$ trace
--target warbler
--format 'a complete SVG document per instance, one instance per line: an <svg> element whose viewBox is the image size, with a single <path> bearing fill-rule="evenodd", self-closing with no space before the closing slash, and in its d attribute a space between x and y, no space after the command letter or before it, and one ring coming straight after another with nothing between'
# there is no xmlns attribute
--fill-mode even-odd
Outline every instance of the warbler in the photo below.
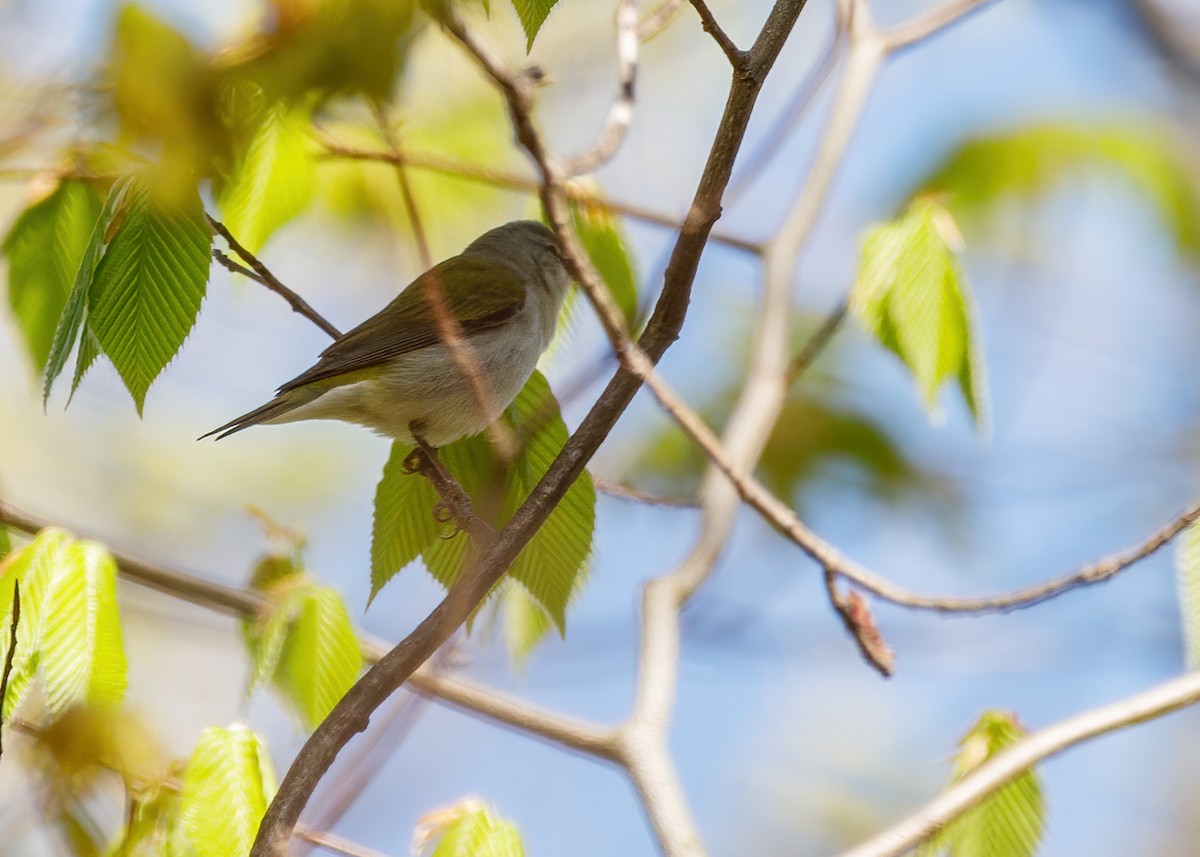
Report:
<svg viewBox="0 0 1200 857"><path fill-rule="evenodd" d="M435 448L484 430L518 395L552 338L570 279L554 236L542 223L518 220L487 231L462 252L420 275L381 311L334 341L311 368L279 387L273 400L201 436L222 438L257 424L276 424L311 419L334 419L362 425L402 442L415 443L414 435ZM461 337L454 345L445 341L437 313L440 309L455 320Z"/></svg>

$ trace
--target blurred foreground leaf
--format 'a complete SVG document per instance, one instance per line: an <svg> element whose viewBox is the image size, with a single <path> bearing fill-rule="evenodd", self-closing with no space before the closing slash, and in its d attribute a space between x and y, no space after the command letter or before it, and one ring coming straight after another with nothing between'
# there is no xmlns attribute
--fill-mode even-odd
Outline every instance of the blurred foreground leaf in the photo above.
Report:
<svg viewBox="0 0 1200 857"><path fill-rule="evenodd" d="M258 253L269 237L280 227L306 209L312 200L316 189L316 170L310 131L310 115L308 110L280 102L265 112L258 127L247 145L220 197L220 206L224 224L238 241L253 253Z"/></svg>
<svg viewBox="0 0 1200 857"><path fill-rule="evenodd" d="M359 642L343 600L334 590L316 583L305 573L297 558L282 556L269 556L258 563L251 585L272 600L271 609L261 615L243 620L242 628L253 665L247 694L257 685L269 680L285 695L308 730L312 730L323 720L359 676L363 663Z"/></svg>
<svg viewBox="0 0 1200 857"><path fill-rule="evenodd" d="M179 810L180 826L194 857L225 857L248 854L263 815L276 788L274 770L264 744L258 735L240 724L228 728L210 727L204 730L188 763L183 779Z"/></svg>
<svg viewBox="0 0 1200 857"><path fill-rule="evenodd" d="M491 807L478 799L466 799L452 806L428 813L419 820L412 850L414 854L435 857L523 857L524 851L519 833L514 825L497 815Z"/></svg>
<svg viewBox="0 0 1200 857"><path fill-rule="evenodd" d="M14 586L19 586L21 610L17 632L17 645L2 715L6 721L26 697L40 668L47 707L54 718L76 705L112 705L122 701L126 686L126 660L116 596L116 565L108 551L93 542L77 541L61 530L47 529L38 534L30 543L0 563L0 637L0 664L7 655Z"/></svg>
<svg viewBox="0 0 1200 857"><path fill-rule="evenodd" d="M501 419L512 429L519 444L514 461L502 471L485 434L460 440L438 450L443 463L472 499L476 512L500 529L531 492L569 437L550 387L537 371ZM419 552L434 578L448 588L457 578L470 554L467 534L459 532L442 539L431 524L436 496L432 489L412 484L425 482L423 477L406 473L401 465L411 448L395 442L376 494L372 547L372 588L374 594ZM562 632L565 627L565 609L586 567L593 537L595 491L586 471L575 481L507 571L526 588Z"/></svg>
<svg viewBox="0 0 1200 857"><path fill-rule="evenodd" d="M1043 834L1046 807L1040 784L1034 771L1027 771L986 798L942 829L920 849L920 857L933 857L944 854L950 857L1031 857L1036 853ZM984 713L960 743L951 783L957 783L989 759L1019 741L1026 733L1009 713L990 711Z"/></svg>
<svg viewBox="0 0 1200 857"><path fill-rule="evenodd" d="M1186 170L1182 156L1163 134L1133 125L1094 127L1057 124L1040 124L1003 134L972 140L960 147L921 186L928 191L946 193L948 207L965 222L977 221L991 212L999 201L1016 196L1029 201L1058 182L1087 173L1105 173L1126 181L1152 204L1182 250L1195 254L1200 251L1200 201L1197 196L1196 179Z"/></svg>
<svg viewBox="0 0 1200 857"><path fill-rule="evenodd" d="M863 241L859 275L851 296L851 310L873 336L902 359L914 375L927 411L938 416L938 395L944 381L955 379L978 426L985 425L986 403L983 367L967 289L956 259L957 230L945 210L928 199L918 197L897 220L870 228Z"/></svg>
<svg viewBox="0 0 1200 857"><path fill-rule="evenodd" d="M8 299L36 370L40 374L48 360L56 326L61 316L93 228L99 216L102 200L90 184L69 179L59 182L51 193L25 209L13 225L3 242L2 250L8 261Z"/></svg>

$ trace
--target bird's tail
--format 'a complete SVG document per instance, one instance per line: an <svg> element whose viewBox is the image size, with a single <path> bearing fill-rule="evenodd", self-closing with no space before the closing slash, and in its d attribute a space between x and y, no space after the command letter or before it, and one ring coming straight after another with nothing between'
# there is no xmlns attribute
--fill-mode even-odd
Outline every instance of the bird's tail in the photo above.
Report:
<svg viewBox="0 0 1200 857"><path fill-rule="evenodd" d="M221 439L251 426L271 422L291 411L313 400L323 391L299 388L277 396L269 402L236 418L225 424L201 436L198 440L202 440L215 435L217 440Z"/></svg>

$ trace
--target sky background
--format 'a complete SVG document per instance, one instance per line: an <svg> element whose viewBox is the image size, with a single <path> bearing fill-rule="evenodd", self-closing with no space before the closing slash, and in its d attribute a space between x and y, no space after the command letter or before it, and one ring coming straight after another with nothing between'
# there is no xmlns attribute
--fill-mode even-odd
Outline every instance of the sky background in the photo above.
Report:
<svg viewBox="0 0 1200 857"><path fill-rule="evenodd" d="M815 529L853 558L920 592L965 594L1019 588L1139 541L1196 497L1199 394L1192 369L1200 353L1200 272L1181 255L1149 205L1121 182L1081 178L1008 213L997 233L969 234L964 266L978 307L992 406L991 437L981 442L957 393L946 391L944 424L931 426L905 369L848 323L822 370L837 381L836 399L878 420L912 460L951 489L948 499L882 500L855 471L833 468L794 497ZM684 612L680 687L670 743L698 822L713 855L825 855L861 838L930 798L945 781L954 744L985 708L1012 710L1032 729L1141 690L1185 669L1170 549L1106 583L1012 615L954 618L873 605L884 636L897 653L897 676L886 682L863 664L828 605L815 567L747 511L714 575ZM365 631L397 640L435 604L441 592L417 566L396 577L366 614L371 502L388 443L356 427L324 423L260 429L214 445L193 438L252 406L313 361L325 337L270 294L214 268L198 327L150 393L140 422L110 365L95 367L66 411L58 395L44 414L36 381L9 315L0 312L0 488L5 498L119 548L236 585L265 547L246 503L308 533L311 571L341 590ZM1076 0L999 0L964 23L887 63L797 271L795 306L819 314L837 303L853 282L862 230L892 215L929 171L967 138L1047 120L1172 126L1197 159L1196 88L1166 66L1128 3ZM643 855L655 848L634 794L620 772L432 704L334 830L388 854L404 854L419 815L470 794L484 797L521 828L529 855ZM607 723L626 715L633 688L640 586L684 557L700 526L696 511L652 508L600 496L591 581L570 615L567 639L548 641L516 675L499 645L476 639L463 644L467 675L540 704ZM1040 767L1049 805L1046 855L1188 854L1200 714L1188 711L1079 748ZM264 735L281 770L304 736L269 692L243 703L247 662L233 621L127 585L122 592L131 672L130 699L176 755L187 755L201 727L242 719ZM612 197L683 214L721 109L728 75L724 58L686 8L671 30L643 50L636 120L620 156L598 176ZM347 225L318 212L281 231L261 254L277 275L343 328L375 312L418 267L408 243L381 229ZM532 54L555 81L543 94L538 118L558 151L578 151L597 133L613 87L610 4L562 0ZM713 244L705 251L684 333L662 364L667 379L696 403L734 376L732 352L760 289L756 259ZM103 1L0 2L0 76L17 90L44 75L80 80L104 57L115 6ZM826 89L764 173L724 215L719 228L757 240L770 237L803 183L830 93ZM467 64L434 33L419 41L400 105L416 126L498 108ZM752 151L830 39L830 4L812 0L764 90L746 145ZM471 211L429 199L436 256L450 255L486 226L534 213L528 198L498 193ZM253 19L250 3L146 3L201 44L212 46ZM593 463L596 474L622 477L642 441L665 422L652 400L641 395ZM1 853L37 853L36 820L19 812L20 779L0 768ZM596 326L586 320L546 370L560 389L604 352ZM748 45L769 4L713 0L712 9L738 44ZM663 229L630 222L626 227L646 281L655 277L672 236ZM493 1L491 36L518 62L522 43L507 4ZM881 21L904 20L923 3L875 2ZM16 216L24 189L0 185L0 222ZM600 387L564 405L568 425L578 422Z"/></svg>

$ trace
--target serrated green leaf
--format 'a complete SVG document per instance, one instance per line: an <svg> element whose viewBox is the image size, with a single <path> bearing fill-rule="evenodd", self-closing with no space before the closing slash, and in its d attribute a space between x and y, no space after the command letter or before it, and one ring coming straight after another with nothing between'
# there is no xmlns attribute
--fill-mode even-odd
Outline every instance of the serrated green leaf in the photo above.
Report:
<svg viewBox="0 0 1200 857"><path fill-rule="evenodd" d="M574 201L571 205L572 223L591 262L608 287L629 328L633 329L638 311L637 275L618 216L598 202Z"/></svg>
<svg viewBox="0 0 1200 857"><path fill-rule="evenodd" d="M126 176L116 181L111 188L92 230L61 315L58 321L44 372L43 393L44 402L48 401L53 383L61 373L73 351L82 331L87 330L88 300L96 269L110 242L109 227L118 211L123 209L133 178ZM80 355L85 368L76 372L76 386L86 369L86 355Z"/></svg>
<svg viewBox="0 0 1200 857"><path fill-rule="evenodd" d="M527 51L531 49L536 36L553 8L557 4L557 0L512 0L512 4L519 18L527 38Z"/></svg>
<svg viewBox="0 0 1200 857"><path fill-rule="evenodd" d="M486 805L479 805L474 803L446 826L431 857L523 857L524 851L519 832L513 824L498 816Z"/></svg>
<svg viewBox="0 0 1200 857"><path fill-rule="evenodd" d="M478 514L500 528L521 505L567 441L568 433L546 379L536 371L502 418L518 439L518 453L505 471L500 469L486 435L466 438L438 450L441 461L469 495ZM469 539L463 532L443 539L432 513L438 498L423 478L404 474L400 465L408 449L395 444L376 497L373 545L373 590L377 590L418 551L433 577L448 588L455 582L469 556ZM595 490L586 471L570 488L510 567L509 574L522 583L547 611L561 631L565 625L565 609L581 578L590 552L594 525Z"/></svg>
<svg viewBox="0 0 1200 857"><path fill-rule="evenodd" d="M80 541L68 545L52 579L43 609L40 646L42 679L50 712L56 716L75 704L117 704L123 699L126 687L126 660L116 594L117 571L115 562L107 550L94 542Z"/></svg>
<svg viewBox="0 0 1200 857"><path fill-rule="evenodd" d="M1181 611L1186 662L1193 670L1200 665L1200 524L1193 522L1187 529L1177 543L1175 558L1177 577L1177 586Z"/></svg>
<svg viewBox="0 0 1200 857"><path fill-rule="evenodd" d="M9 261L8 286L9 303L25 341L36 370L40 374L47 364L57 326L101 208L101 199L90 184L70 179L61 181L51 194L28 208L17 218L0 248Z"/></svg>
<svg viewBox="0 0 1200 857"><path fill-rule="evenodd" d="M1093 127L1052 124L1040 124L967 142L955 152L922 185L926 190L946 192L947 203L956 216L969 223L990 214L998 201L1015 196L1031 198L1058 182L1085 172L1107 172L1129 183L1153 205L1161 219L1170 227L1178 247L1190 253L1200 252L1200 207L1195 184L1181 155L1164 134L1129 121L1119 126Z"/></svg>
<svg viewBox="0 0 1200 857"><path fill-rule="evenodd" d="M291 624L296 619L301 605L293 590L285 595L267 615L244 619L242 623L243 636L251 659L251 671L246 690L247 698L260 685L272 679L276 674Z"/></svg>
<svg viewBox="0 0 1200 857"><path fill-rule="evenodd" d="M210 261L211 234L199 196L195 190L183 205L169 207L157 199L148 177L143 175L133 183L117 218L115 232L98 264L88 295L88 322L105 354L111 359L141 414L148 387L176 353L195 323L205 291Z"/></svg>
<svg viewBox="0 0 1200 857"><path fill-rule="evenodd" d="M413 448L396 441L392 446L375 494L371 549L371 601L393 576L419 556L438 536L437 524L430 511L438 500L436 492L425 478L405 471L403 463Z"/></svg>
<svg viewBox="0 0 1200 857"><path fill-rule="evenodd" d="M983 427L984 401L981 365L969 301L950 239L954 226L945 210L926 198L916 200L897 220L870 228L863 242L859 276L851 297L851 309L871 334L906 363L912 372L927 410L937 417L939 391L948 378L958 381L978 426Z"/></svg>
<svg viewBox="0 0 1200 857"><path fill-rule="evenodd" d="M1022 774L949 823L921 848L920 857L948 854L952 857L1033 857L1042 838L1045 819L1045 803L1036 774L1031 770ZM960 742L951 782L959 782L986 761L1021 740L1026 734L1011 714L988 710Z"/></svg>
<svg viewBox="0 0 1200 857"><path fill-rule="evenodd" d="M275 787L273 768L262 740L245 726L235 725L228 728L210 727L203 731L184 774L179 809L180 826L196 857L237 857L248 853Z"/></svg>
<svg viewBox="0 0 1200 857"><path fill-rule="evenodd" d="M26 696L38 671L42 641L42 619L48 597L55 577L67 561L66 556L73 539L66 533L53 528L42 531L24 548L9 555L0 565L0 649L0 664L7 658L14 586L19 585L21 610L18 624L17 643L1 719L7 722Z"/></svg>
<svg viewBox="0 0 1200 857"><path fill-rule="evenodd" d="M361 649L343 600L334 590L316 585L308 585L297 591L298 610L286 636L276 673L279 684L285 691L308 728L313 729L323 720L357 679L363 665Z"/></svg>
<svg viewBox="0 0 1200 857"><path fill-rule="evenodd" d="M256 254L274 232L309 206L316 192L316 173L313 146L310 136L310 111L280 102L266 111L259 127L251 139L221 196L220 205L225 225L243 246Z"/></svg>

